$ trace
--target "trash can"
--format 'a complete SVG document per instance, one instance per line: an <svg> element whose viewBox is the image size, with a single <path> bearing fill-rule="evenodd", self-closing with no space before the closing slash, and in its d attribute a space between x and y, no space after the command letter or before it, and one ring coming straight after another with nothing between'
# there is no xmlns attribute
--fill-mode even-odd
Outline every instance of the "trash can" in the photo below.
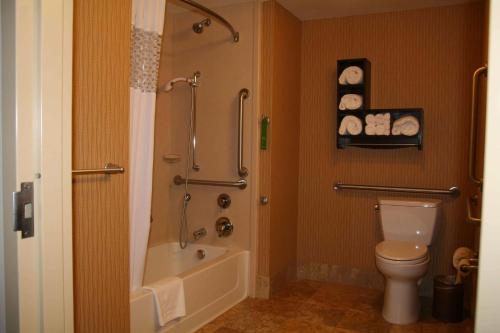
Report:
<svg viewBox="0 0 500 333"><path fill-rule="evenodd" d="M439 320L447 322L461 322L464 318L464 287L463 283L455 284L455 275L450 275L448 276L440 275L434 277L433 311L432 312L433 317Z"/></svg>

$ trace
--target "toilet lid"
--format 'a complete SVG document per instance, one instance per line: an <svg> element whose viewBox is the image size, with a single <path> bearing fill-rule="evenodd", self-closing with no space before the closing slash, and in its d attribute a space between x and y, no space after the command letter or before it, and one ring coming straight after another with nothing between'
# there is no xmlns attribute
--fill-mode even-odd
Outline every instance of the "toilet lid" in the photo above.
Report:
<svg viewBox="0 0 500 333"><path fill-rule="evenodd" d="M428 250L426 245L413 242L405 241L388 240L377 244L376 249L376 254L382 257L390 260L403 261L410 261L419 259L425 257L427 254Z"/></svg>

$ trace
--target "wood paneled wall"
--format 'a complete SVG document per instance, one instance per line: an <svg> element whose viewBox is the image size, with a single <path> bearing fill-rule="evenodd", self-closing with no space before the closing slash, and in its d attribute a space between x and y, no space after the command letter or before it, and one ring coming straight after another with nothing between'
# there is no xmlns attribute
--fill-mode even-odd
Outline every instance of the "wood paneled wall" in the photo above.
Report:
<svg viewBox="0 0 500 333"><path fill-rule="evenodd" d="M446 188L457 184L466 194L470 186L467 179L467 160L471 87L471 74L481 64L483 11L481 3L362 16L309 21L303 23L302 46L302 97L300 127L299 215L298 224L298 264L318 263L351 267L375 272L374 247L382 238L380 225L373 208L379 194L355 192L334 192L331 185L336 181L365 184ZM337 150L335 145L336 61L340 59L366 57L372 62L372 108L423 107L425 116L423 152L414 149L400 150L367 150L357 149ZM457 199L443 198L443 216L431 251L432 257L430 275L452 272L451 260L454 249L461 245L472 246L474 227L465 223L465 194Z"/></svg>
<svg viewBox="0 0 500 333"><path fill-rule="evenodd" d="M262 207L259 235L266 247L261 246L260 262L268 264L268 267L260 267L259 273L267 273L271 278L272 288L276 288L291 275L295 276L296 258L297 223L299 141L300 87L301 22L289 12L274 1L264 2L262 62L263 75L262 94L262 114L271 118L271 123L268 141L269 149L261 152L261 194L269 196L270 204Z"/></svg>
<svg viewBox="0 0 500 333"><path fill-rule="evenodd" d="M107 0L74 0L73 136L73 169L102 167L107 161L128 167L129 128L129 70L131 11L131 1ZM75 332L129 332L129 232L128 209L128 173L122 175L104 176L79 176L74 178L73 186L74 276Z"/></svg>

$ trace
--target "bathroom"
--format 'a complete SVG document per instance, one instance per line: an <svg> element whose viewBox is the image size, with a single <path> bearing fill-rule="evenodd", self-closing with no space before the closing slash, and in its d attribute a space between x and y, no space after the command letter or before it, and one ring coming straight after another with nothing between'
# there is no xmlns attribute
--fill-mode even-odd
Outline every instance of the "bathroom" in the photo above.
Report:
<svg viewBox="0 0 500 333"><path fill-rule="evenodd" d="M493 0L358 1L244 0L67 0L48 9L31 4L42 25L48 12L62 16L60 21L61 55L61 96L61 113L70 112L61 122L61 171L34 176L35 189L40 185L41 208L35 208L34 240L45 250L45 228L39 221L60 221L60 248L41 251L40 282L60 273L60 288L56 292L40 283L40 312L51 332L214 333L281 332L494 332L500 323L492 310L499 306L495 242L499 234L494 222L500 213L494 202L500 183L493 170L498 166L499 137L493 127L499 102L493 88L498 84L500 4ZM10 223L4 223L5 239L1 236L0 285L0 332L31 332L23 328L20 306L11 307L12 284L9 273L14 267L5 254L23 241L9 239ZM5 112L2 116L2 216L12 216L9 172L9 142L15 135L7 130L16 121ZM8 45L9 2L21 13L18 0L2 3L2 46ZM61 201L61 216L46 216L45 201L51 195ZM59 254L61 266L45 271L48 253ZM62 183L60 193L43 190L50 181ZM3 70L2 86L9 88L8 71ZM7 68L9 53L2 53L2 68ZM43 301L50 294L59 310ZM2 109L11 101L2 94ZM45 145L41 135L42 170ZM45 128L41 119L34 128Z"/></svg>

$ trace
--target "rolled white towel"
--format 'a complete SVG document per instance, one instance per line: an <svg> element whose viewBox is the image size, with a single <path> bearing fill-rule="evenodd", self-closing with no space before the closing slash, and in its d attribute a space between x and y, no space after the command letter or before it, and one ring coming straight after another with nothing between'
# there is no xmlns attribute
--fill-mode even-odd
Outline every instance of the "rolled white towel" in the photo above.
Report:
<svg viewBox="0 0 500 333"><path fill-rule="evenodd" d="M420 127L419 122L417 118L413 116L405 116L395 121L393 125L392 131L392 135L396 135L413 136L417 134L418 134Z"/></svg>
<svg viewBox="0 0 500 333"><path fill-rule="evenodd" d="M355 110L360 109L363 103L363 99L361 95L355 94L347 94L343 96L342 97L339 106L340 111L341 110Z"/></svg>
<svg viewBox="0 0 500 333"><path fill-rule="evenodd" d="M350 85L361 84L363 81L363 71L360 67L356 66L350 66L343 70L343 71L339 77L339 84L344 85Z"/></svg>
<svg viewBox="0 0 500 333"><path fill-rule="evenodd" d="M363 128L362 123L360 119L354 116L345 116L342 120L338 131L340 135L344 135L348 134L353 135L358 135L362 132Z"/></svg>

